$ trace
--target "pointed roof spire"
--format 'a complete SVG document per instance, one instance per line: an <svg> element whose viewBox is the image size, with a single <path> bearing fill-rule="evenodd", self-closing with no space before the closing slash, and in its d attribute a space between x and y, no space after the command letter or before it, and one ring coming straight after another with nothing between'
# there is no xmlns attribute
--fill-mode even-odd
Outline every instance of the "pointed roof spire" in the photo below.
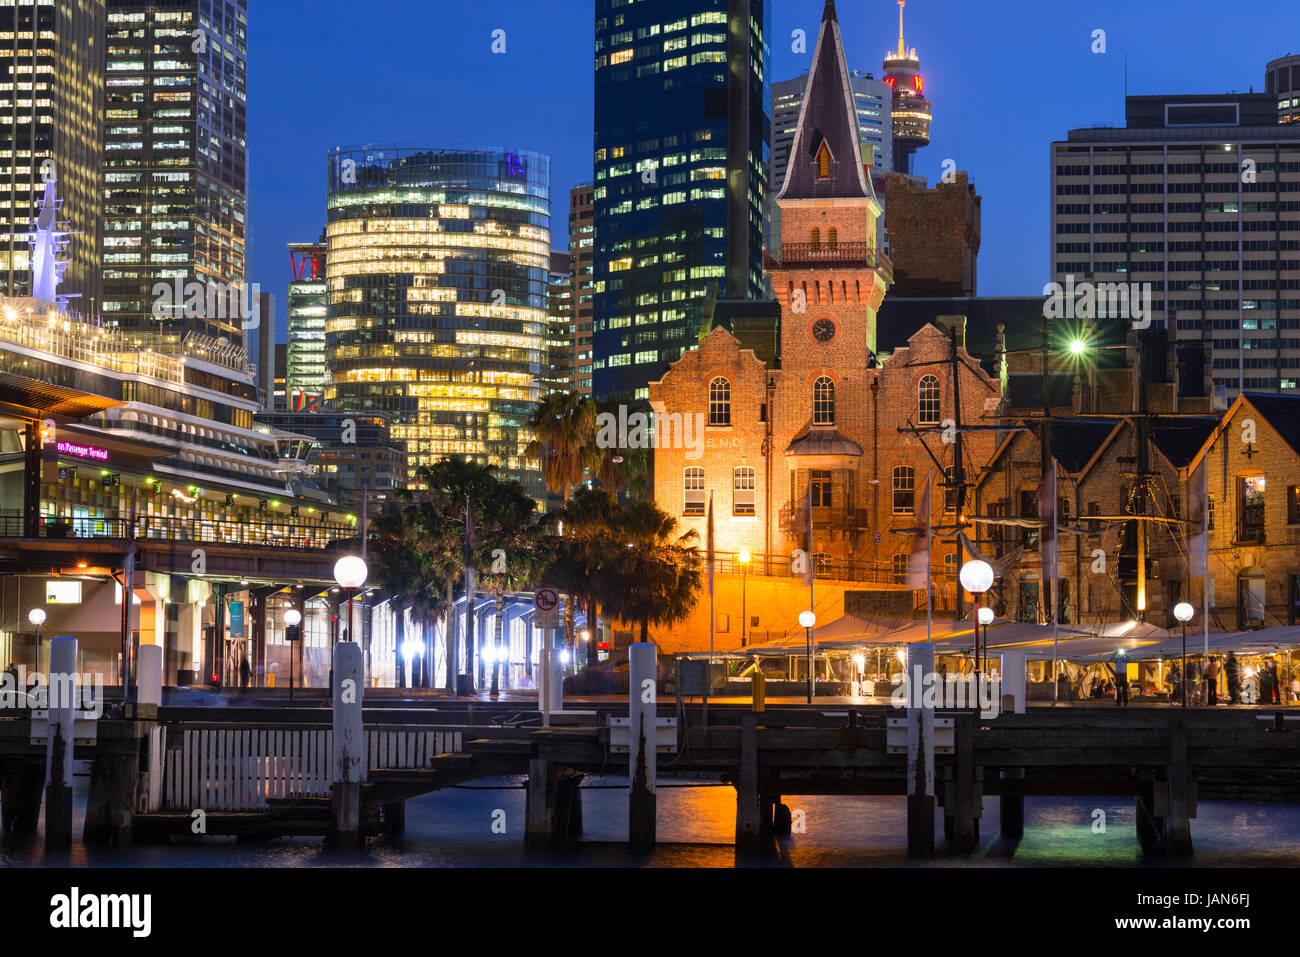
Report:
<svg viewBox="0 0 1300 957"><path fill-rule="evenodd" d="M903 14L906 0L897 0L899 8L899 28L898 51L898 56L901 60L906 57L906 50L904 41Z"/></svg>
<svg viewBox="0 0 1300 957"><path fill-rule="evenodd" d="M786 178L776 199L843 198L876 198L863 168L858 119L834 0L827 0L787 167Z"/></svg>

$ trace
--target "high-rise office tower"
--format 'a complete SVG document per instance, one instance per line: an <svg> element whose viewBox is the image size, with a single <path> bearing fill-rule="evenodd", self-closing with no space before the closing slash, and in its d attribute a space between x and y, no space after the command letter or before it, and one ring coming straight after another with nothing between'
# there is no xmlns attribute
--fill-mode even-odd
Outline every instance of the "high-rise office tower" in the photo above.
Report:
<svg viewBox="0 0 1300 957"><path fill-rule="evenodd" d="M595 394L628 393L645 397L647 385L696 340L710 317L707 302L720 297L742 299L761 294L763 287L762 236L769 126L766 110L769 94L771 0L669 0L632 4L616 0L596 0L595 158L595 283L593 384Z"/></svg>
<svg viewBox="0 0 1300 957"><path fill-rule="evenodd" d="M326 247L323 241L318 243L290 243L292 278L287 290L287 385L289 407L296 411L307 411L318 406L324 395L327 376L325 353L326 321L328 306L326 279Z"/></svg>
<svg viewBox="0 0 1300 957"><path fill-rule="evenodd" d="M1277 119L1280 125L1300 124L1300 54L1290 54L1269 62L1266 67L1266 93L1277 96Z"/></svg>
<svg viewBox="0 0 1300 957"><path fill-rule="evenodd" d="M72 234L66 257L69 263L60 291L70 297L69 309L79 315L91 315L98 307L100 276L98 241L102 200L102 141L104 93L104 0L12 0L0 6L0 157L8 157L8 164L0 160L0 276L7 296L31 296L29 245L25 235L31 228L47 179L57 179L57 193L62 203L56 217Z"/></svg>
<svg viewBox="0 0 1300 957"><path fill-rule="evenodd" d="M326 400L332 409L389 412L394 418L393 438L405 443L408 486L418 486L417 469L452 455L493 464L539 499L544 494L537 464L523 454L532 437L526 423L537 401L546 359L546 288L550 257L550 159L538 153L508 150L354 148L334 150L329 157L326 356L328 373Z"/></svg>
<svg viewBox="0 0 1300 957"><path fill-rule="evenodd" d="M916 49L907 50L904 42L903 23L903 10L906 0L899 0L899 34L897 51L886 56L884 63L885 82L893 89L892 115L893 129L894 171L906 174L911 173L911 160L916 151L929 144L933 103L925 98L923 79Z"/></svg>
<svg viewBox="0 0 1300 957"><path fill-rule="evenodd" d="M548 332L547 341L547 367L541 382L541 394L571 391L573 348L573 275L571 269L571 258L569 252L551 251L547 293Z"/></svg>
<svg viewBox="0 0 1300 957"><path fill-rule="evenodd" d="M1051 146L1052 232L1051 279L1058 284L1097 282L1097 316L1105 295L1108 314L1118 308L1121 326L1140 331L1148 347L1143 379L1149 383L1176 383L1179 408L1209 407L1209 382L1230 394L1243 390L1295 390L1300 382L1300 125L1278 126L1276 94L1128 96L1125 128L1076 129ZM1151 313L1134 316L1133 298L1150 294ZM1064 322L1079 312L1071 303Z"/></svg>
<svg viewBox="0 0 1300 957"><path fill-rule="evenodd" d="M884 176L893 169L892 88L884 81L875 79L871 74L853 70L849 76L861 137L861 154L878 198L883 196ZM790 153L803 102L808 76L806 71L802 76L773 84L772 126L769 189L765 202L766 212L765 234L769 250L780 247L780 209L774 198L783 185L790 158ZM883 236L878 238L883 246Z"/></svg>
<svg viewBox="0 0 1300 957"><path fill-rule="evenodd" d="M175 345L190 331L243 343L256 296L245 284L247 0L108 0L104 147L103 321L164 350Z"/></svg>
<svg viewBox="0 0 1300 957"><path fill-rule="evenodd" d="M572 299L573 318L570 389L586 395L592 394L592 373L593 361L592 340L594 293L594 185L582 184L570 191L569 244L570 266L573 284Z"/></svg>

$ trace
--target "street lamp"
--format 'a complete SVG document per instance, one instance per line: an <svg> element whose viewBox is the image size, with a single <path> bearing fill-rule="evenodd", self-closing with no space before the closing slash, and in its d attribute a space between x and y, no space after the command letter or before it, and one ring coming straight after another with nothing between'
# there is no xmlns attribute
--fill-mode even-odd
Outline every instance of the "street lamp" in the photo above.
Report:
<svg viewBox="0 0 1300 957"><path fill-rule="evenodd" d="M301 613L296 608L290 608L284 614L284 620L286 627L285 637L290 647L289 692L289 703L293 703L294 677L294 646L300 638L301 633L299 627L302 617Z"/></svg>
<svg viewBox="0 0 1300 957"><path fill-rule="evenodd" d="M347 626L349 640L355 640L353 629L352 611L353 597L356 591L365 584L368 574L368 568L366 562L359 556L350 555L340 558L336 563L334 569L334 576L339 585L348 591Z"/></svg>
<svg viewBox="0 0 1300 957"><path fill-rule="evenodd" d="M746 646L747 624L747 567L751 560L751 555L748 550L742 550L737 557L742 569L742 647Z"/></svg>
<svg viewBox="0 0 1300 957"><path fill-rule="evenodd" d="M800 625L806 629L808 674L807 683L807 703L812 704L813 700L814 682L813 669L814 665L813 656L812 630L816 623L815 613L811 610L805 610L799 614L798 619Z"/></svg>
<svg viewBox="0 0 1300 957"><path fill-rule="evenodd" d="M985 561L976 559L968 562L961 567L959 574L959 580L962 587L973 596L977 608L975 634L974 661L975 682L974 689L977 701L980 693L981 670L980 663L980 636L979 632L982 595L990 589L994 580L993 568Z"/></svg>
<svg viewBox="0 0 1300 957"><path fill-rule="evenodd" d="M46 619L46 612L40 608L34 608L29 611L28 618L29 622L35 626L36 650L36 662L35 667L38 672L40 669L40 653L41 627L44 623Z"/></svg>
<svg viewBox="0 0 1300 957"><path fill-rule="evenodd" d="M1180 602L1173 609L1175 618L1182 624L1182 672L1181 676L1182 692L1182 706L1187 708L1187 678L1186 655L1186 632L1187 622L1191 620L1194 615L1194 608L1189 602Z"/></svg>
<svg viewBox="0 0 1300 957"><path fill-rule="evenodd" d="M987 606L983 606L978 609L978 625L983 626L984 638L983 642L985 671L987 672L987 628L995 620L995 614L992 608Z"/></svg>

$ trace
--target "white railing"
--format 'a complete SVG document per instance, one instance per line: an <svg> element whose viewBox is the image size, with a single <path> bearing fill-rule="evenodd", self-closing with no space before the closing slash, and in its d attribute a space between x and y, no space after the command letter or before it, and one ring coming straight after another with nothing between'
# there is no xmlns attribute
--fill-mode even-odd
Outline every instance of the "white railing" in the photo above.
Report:
<svg viewBox="0 0 1300 957"><path fill-rule="evenodd" d="M189 728L182 731L181 747L166 750L161 807L170 810L238 811L267 809L271 800L294 797L329 797L332 780L332 729ZM431 767L435 755L461 751L461 732L379 728L366 730L366 758L363 782L372 769L422 769Z"/></svg>

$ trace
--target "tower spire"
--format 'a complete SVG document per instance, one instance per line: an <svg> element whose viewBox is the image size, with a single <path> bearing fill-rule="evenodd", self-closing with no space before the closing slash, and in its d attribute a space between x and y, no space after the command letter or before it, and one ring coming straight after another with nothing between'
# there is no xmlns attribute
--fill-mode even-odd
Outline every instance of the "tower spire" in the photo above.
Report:
<svg viewBox="0 0 1300 957"><path fill-rule="evenodd" d="M906 53L904 39L903 14L906 0L897 0L899 8L899 28L898 51L898 57L901 59L906 57Z"/></svg>

